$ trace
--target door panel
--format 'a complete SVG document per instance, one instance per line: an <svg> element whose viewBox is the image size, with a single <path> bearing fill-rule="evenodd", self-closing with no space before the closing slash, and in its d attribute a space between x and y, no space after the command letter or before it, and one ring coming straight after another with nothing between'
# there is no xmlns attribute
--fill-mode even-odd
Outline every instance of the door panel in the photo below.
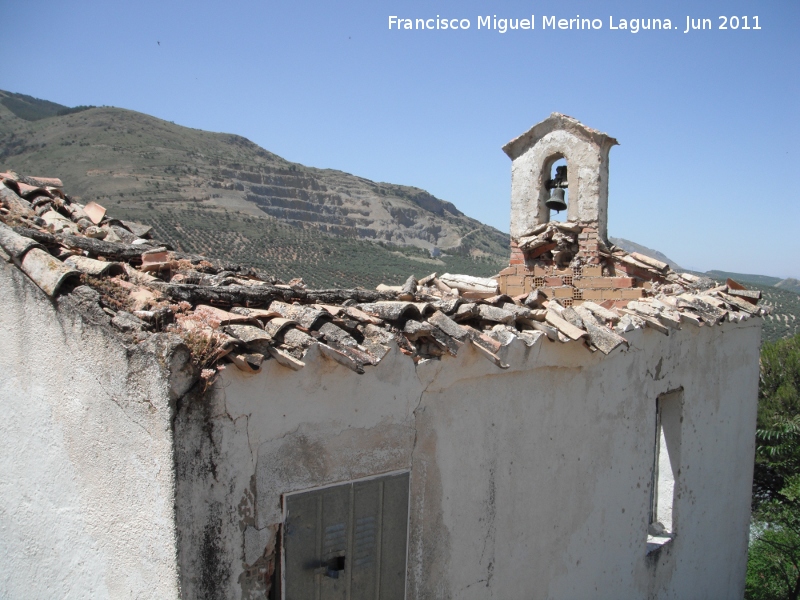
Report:
<svg viewBox="0 0 800 600"><path fill-rule="evenodd" d="M285 600L402 600L405 595L406 541L407 532L409 475L404 473L285 496L286 515L284 545Z"/></svg>

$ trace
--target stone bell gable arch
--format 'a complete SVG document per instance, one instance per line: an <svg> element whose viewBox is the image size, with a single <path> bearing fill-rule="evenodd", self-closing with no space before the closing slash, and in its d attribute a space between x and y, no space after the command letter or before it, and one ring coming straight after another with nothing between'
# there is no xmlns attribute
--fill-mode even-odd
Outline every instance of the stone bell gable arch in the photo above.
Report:
<svg viewBox="0 0 800 600"><path fill-rule="evenodd" d="M512 160L511 220L510 229L512 241L516 241L532 232L536 227L549 221L549 209L544 205L550 194L546 186L554 163L563 157L567 162L569 200L567 211L567 220L581 224L595 226L601 239L607 243L607 230L609 151L613 146L618 144L617 140L601 132L587 127L572 117L558 113L553 114L504 146L503 150Z"/></svg>

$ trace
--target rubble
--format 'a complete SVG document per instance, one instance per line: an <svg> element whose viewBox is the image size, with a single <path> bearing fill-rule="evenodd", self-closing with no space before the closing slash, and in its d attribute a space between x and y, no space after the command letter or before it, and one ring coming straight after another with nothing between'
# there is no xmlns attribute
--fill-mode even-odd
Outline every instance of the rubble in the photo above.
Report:
<svg viewBox="0 0 800 600"><path fill-rule="evenodd" d="M320 355L359 373L381 361L394 347L417 362L458 354L466 343L501 369L507 367L502 358L504 349L517 340L531 346L543 338L556 343L578 342L605 355L628 346L623 334L646 326L666 335L685 326L714 326L725 321L739 322L766 314L768 309L757 304L761 294L730 280L720 287L693 274L675 273L663 262L605 245L592 227L570 222L541 224L513 244L511 264L493 279L446 273L417 279L411 275L401 286L379 286L379 290L351 289L310 290L298 279L286 284L274 278L262 279L249 269L179 252L153 239L150 226L110 218L103 206L93 202L83 206L64 193L60 180L1 173L0 184L0 257L21 269L48 296L77 293L109 315L111 325L132 343L140 343L157 331L173 331L183 336L208 381L228 362L246 373L259 373L265 361L273 359L281 366L295 370L303 369L305 355L315 347ZM97 291L87 296L87 284Z"/></svg>

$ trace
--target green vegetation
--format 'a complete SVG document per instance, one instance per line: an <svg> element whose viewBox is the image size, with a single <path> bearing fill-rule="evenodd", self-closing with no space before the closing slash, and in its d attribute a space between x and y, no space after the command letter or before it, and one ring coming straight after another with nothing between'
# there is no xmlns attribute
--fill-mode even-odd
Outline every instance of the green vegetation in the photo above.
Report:
<svg viewBox="0 0 800 600"><path fill-rule="evenodd" d="M705 275L723 281L729 278L741 283L748 284L754 284L760 286L773 286L780 282L781 278L761 275L747 274L728 272L717 270L710 270Z"/></svg>
<svg viewBox="0 0 800 600"><path fill-rule="evenodd" d="M762 340L771 342L797 335L800 331L800 295L796 292L773 287L750 285L754 289L761 289L763 298L762 303L768 304L773 307L773 313L764 317L762 333Z"/></svg>
<svg viewBox="0 0 800 600"><path fill-rule="evenodd" d="M152 223L160 237L181 249L255 266L284 280L302 276L310 286L373 286L379 283L402 282L412 273L420 277L433 271L452 271L484 276L497 273L508 262L508 236L460 213L455 207L417 188L371 181L333 170L311 168L287 161L240 136L190 129L128 110L104 107L57 116L66 107L23 97L28 108L37 109L38 121L24 120L0 102L0 170L11 169L21 174L60 177L70 195L82 202L95 201L106 207L112 216ZM435 243L444 256L433 261L427 248ZM20 100L16 95L0 92L3 97Z"/></svg>
<svg viewBox="0 0 800 600"><path fill-rule="evenodd" d="M746 285L749 289L760 290L762 294L761 304L772 306L772 313L763 318L762 337L763 342L774 342L781 339L790 337L800 333L800 294L792 290L774 286L769 280L781 281L779 279L766 276L748 275L718 271L709 271L706 275L711 276L722 284L729 278ZM748 276L753 280L747 280Z"/></svg>
<svg viewBox="0 0 800 600"><path fill-rule="evenodd" d="M198 208L191 210L175 208L162 213L154 213L143 210L127 210L125 217L153 226L157 237L182 251L223 258L232 262L256 267L266 275L273 275L287 281L295 277L302 277L307 285L314 287L362 287L373 288L380 283L401 285L411 273L420 278L434 271L441 273L447 271L482 276L494 275L506 265L489 257L444 256L433 260L426 250L407 246L398 246L324 234L314 227L299 227L287 224L271 217L250 217L241 213Z"/></svg>
<svg viewBox="0 0 800 600"><path fill-rule="evenodd" d="M0 91L0 102L16 116L27 121L35 121L56 116L62 116L89 109L95 107L89 106L80 106L71 108L45 100L38 99L27 95Z"/></svg>
<svg viewBox="0 0 800 600"><path fill-rule="evenodd" d="M788 278L781 281L774 286L776 287L800 293L800 281L794 278Z"/></svg>
<svg viewBox="0 0 800 600"><path fill-rule="evenodd" d="M765 344L762 349L757 432L756 437L756 458L753 487L753 533L750 545L745 597L749 600L797 600L800 596L800 334L791 338Z"/></svg>

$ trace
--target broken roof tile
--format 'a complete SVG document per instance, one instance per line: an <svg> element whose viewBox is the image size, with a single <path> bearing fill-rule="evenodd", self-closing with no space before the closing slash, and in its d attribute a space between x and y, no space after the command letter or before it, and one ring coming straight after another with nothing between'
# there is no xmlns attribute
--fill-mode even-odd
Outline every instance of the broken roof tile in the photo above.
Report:
<svg viewBox="0 0 800 600"><path fill-rule="evenodd" d="M123 266L117 262L102 261L79 255L71 255L63 263L72 267L83 273L95 276L106 275L118 275L125 272Z"/></svg>
<svg viewBox="0 0 800 600"><path fill-rule="evenodd" d="M33 248L26 252L20 263L21 269L46 293L50 296L54 296L66 280L79 277L79 271L71 268L40 248Z"/></svg>
<svg viewBox="0 0 800 600"><path fill-rule="evenodd" d="M251 316L247 315L242 315L226 311L219 308L208 305L199 305L195 307L195 314L209 320L209 322L214 322L220 326L225 325L251 323L258 325L258 320Z"/></svg>
<svg viewBox="0 0 800 600"><path fill-rule="evenodd" d="M378 301L380 302L366 303L357 305L356 308L368 314L387 320L398 320L404 317L421 317L418 306L410 302L396 301Z"/></svg>
<svg viewBox="0 0 800 600"><path fill-rule="evenodd" d="M105 215L106 209L102 206L92 201L84 206L83 210L92 222L96 225L100 223Z"/></svg>
<svg viewBox="0 0 800 600"><path fill-rule="evenodd" d="M257 372L265 355L294 370L304 367L303 356L314 346L321 354L359 373L395 348L419 362L447 354L456 355L466 342L499 367L505 367L497 352L517 339L530 346L543 337L562 342L584 339L588 347L606 354L628 342L620 334L646 325L667 334L683 324L712 325L727 320L737 323L768 311L757 304L761 294L732 281L711 290L711 281L689 274L672 272L666 263L615 248L612 255L594 233L576 223L546 223L529 234L543 242L539 249L549 269L537 266L537 276L553 277L559 290L570 291L572 277L600 284L611 282L622 287L650 282L631 304L616 297L600 304L575 296L549 300L539 288L525 294L521 283L514 283L514 297L499 292L498 280L454 274L430 275L417 281L412 275L401 285L380 285L377 291L359 289L309 290L298 277L287 285L240 266L180 252L148 239L153 234L151 226L110 218L97 203L79 204L63 193L60 181L0 173L0 256L16 262L47 294L54 295L65 280L83 273L97 277L110 276L111 293L129 295L123 306L136 314L109 310L119 328L139 339L161 329L174 318L177 329L206 337L218 346L215 360L235 350L228 359L245 372ZM605 265L557 263L558 255L569 256L578 242L594 244ZM517 277L519 273L513 265L498 276ZM8 221L25 227L7 227Z"/></svg>
<svg viewBox="0 0 800 600"><path fill-rule="evenodd" d="M275 359L277 363L292 370L297 371L305 367L305 363L302 361L297 359L288 353L275 347L269 347L268 350L270 355Z"/></svg>
<svg viewBox="0 0 800 600"><path fill-rule="evenodd" d="M294 320L282 317L276 317L265 323L265 330L271 337L276 338L285 330L290 327L297 324Z"/></svg>

